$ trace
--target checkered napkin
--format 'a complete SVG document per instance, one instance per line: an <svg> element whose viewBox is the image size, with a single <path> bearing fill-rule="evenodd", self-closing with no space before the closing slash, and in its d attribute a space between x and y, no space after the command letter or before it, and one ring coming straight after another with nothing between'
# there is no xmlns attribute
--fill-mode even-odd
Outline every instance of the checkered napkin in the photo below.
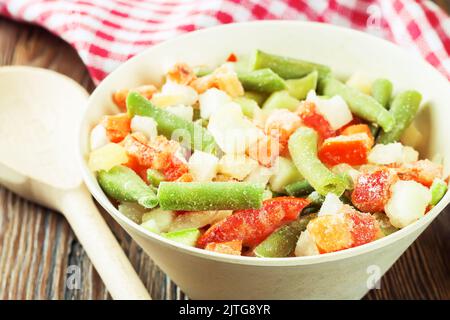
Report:
<svg viewBox="0 0 450 320"><path fill-rule="evenodd" d="M0 14L15 19L40 25L64 39L76 49L87 67L96 84L121 63L152 45L186 32L226 23L271 19L307 20L335 24L368 32L390 40L420 55L450 79L450 18L432 2L417 0L220 0L57 0L0 0Z"/></svg>

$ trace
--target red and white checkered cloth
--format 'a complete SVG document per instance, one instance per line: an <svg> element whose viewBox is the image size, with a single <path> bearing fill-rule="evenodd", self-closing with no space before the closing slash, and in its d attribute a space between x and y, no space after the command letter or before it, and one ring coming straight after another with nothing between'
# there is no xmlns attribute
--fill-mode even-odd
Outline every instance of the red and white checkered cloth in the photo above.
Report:
<svg viewBox="0 0 450 320"><path fill-rule="evenodd" d="M121 63L153 44L172 38L183 33L220 24L255 20L270 19L308 20L334 24L362 30L390 40L421 55L430 63L450 79L450 19L443 11L430 1L412 0L257 0L67 0L0 0L0 14L15 19L37 24L42 26L63 38L75 48L88 68L93 80L97 83Z"/></svg>

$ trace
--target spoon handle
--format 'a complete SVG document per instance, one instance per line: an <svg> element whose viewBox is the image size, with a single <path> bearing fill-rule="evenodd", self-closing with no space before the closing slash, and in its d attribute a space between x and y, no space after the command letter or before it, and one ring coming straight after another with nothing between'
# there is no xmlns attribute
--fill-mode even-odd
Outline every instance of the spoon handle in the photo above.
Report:
<svg viewBox="0 0 450 320"><path fill-rule="evenodd" d="M66 193L61 200L61 209L83 247L106 286L113 299L122 300L150 300L151 298L148 292L116 239L95 205L90 194L84 186Z"/></svg>

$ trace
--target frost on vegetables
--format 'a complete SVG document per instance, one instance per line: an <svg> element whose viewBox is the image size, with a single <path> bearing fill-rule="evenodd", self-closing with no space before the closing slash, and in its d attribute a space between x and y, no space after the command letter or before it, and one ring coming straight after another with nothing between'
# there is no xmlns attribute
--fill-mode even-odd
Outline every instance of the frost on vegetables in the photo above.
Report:
<svg viewBox="0 0 450 320"><path fill-rule="evenodd" d="M372 79L360 71L344 81L333 76L332 70L324 65L256 50L249 59L231 52L221 66L200 68L181 62L176 63L167 71L163 85L147 84L111 92L112 100L120 112L104 116L93 125L89 139L91 151L88 157L89 168L94 172L102 189L122 214L145 230L187 246L192 246L220 254L243 255L258 258L306 256L324 254L363 245L389 235L421 218L445 196L448 188L448 179L441 164L420 157L418 151L403 143L421 104L421 94L413 90L396 93L389 79Z"/></svg>

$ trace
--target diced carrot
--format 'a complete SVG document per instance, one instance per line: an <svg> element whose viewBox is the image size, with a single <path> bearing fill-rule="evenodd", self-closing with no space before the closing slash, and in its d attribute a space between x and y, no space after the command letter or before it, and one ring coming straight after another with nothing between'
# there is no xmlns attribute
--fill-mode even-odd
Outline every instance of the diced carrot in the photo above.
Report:
<svg viewBox="0 0 450 320"><path fill-rule="evenodd" d="M441 178L443 174L443 169L442 165L434 163L427 159L409 163L405 163L400 166L395 168L398 175L401 180L413 180L422 184L427 187L431 186L435 178Z"/></svg>
<svg viewBox="0 0 450 320"><path fill-rule="evenodd" d="M143 138L136 134L130 134L124 141L124 147L129 157L134 159L135 163L140 166L148 168L152 167L153 161L156 154L157 150L146 143Z"/></svg>
<svg viewBox="0 0 450 320"><path fill-rule="evenodd" d="M372 215L368 213L364 213L354 210L346 214L348 218L352 221L351 228L352 240L353 238L352 247L359 246L373 241L378 238L380 233L380 229L378 224L376 220Z"/></svg>
<svg viewBox="0 0 450 320"><path fill-rule="evenodd" d="M130 126L131 120L129 116L125 112L120 114L112 115L108 116L104 116L101 123L105 128L108 139L112 142L117 143L121 141L129 134L131 130Z"/></svg>
<svg viewBox="0 0 450 320"><path fill-rule="evenodd" d="M126 89L122 89L117 91L113 94L112 98L114 102L119 108L121 111L125 112L126 110L126 99L130 91L137 92L139 93L147 99L150 99L157 90L157 88L153 85L144 85L136 88L130 89L132 90Z"/></svg>
<svg viewBox="0 0 450 320"><path fill-rule="evenodd" d="M343 131L342 129L341 135L347 136L364 133L367 135L368 139L367 144L367 148L370 149L374 144L374 138L368 125L366 124L353 124L355 125L347 126Z"/></svg>
<svg viewBox="0 0 450 320"><path fill-rule="evenodd" d="M271 167L274 163L276 158L277 158L281 151L282 147L278 141L279 140L268 135L262 134L258 139L255 144L248 147L247 153L249 157L257 161L262 165L267 167Z"/></svg>
<svg viewBox="0 0 450 320"><path fill-rule="evenodd" d="M341 135L344 130L348 127L359 124L365 124L365 123L362 119L357 116L353 114L352 116L353 116L352 120L348 123L342 127L337 130L337 134L340 135Z"/></svg>
<svg viewBox="0 0 450 320"><path fill-rule="evenodd" d="M367 138L365 134L357 134L349 136L344 136L332 137L325 140L319 150L318 155L321 161L330 166L336 165L342 163L346 163L350 165L361 165L367 163L368 148L367 147Z"/></svg>
<svg viewBox="0 0 450 320"><path fill-rule="evenodd" d="M303 208L309 204L309 200L300 198L288 197L280 197L264 200L262 209L257 209L239 210L230 216L210 227L199 239L197 245L203 248L209 243L214 242L226 242L236 240L242 240L243 245L252 247L257 245L275 230L286 223L295 220L299 215Z"/></svg>
<svg viewBox="0 0 450 320"><path fill-rule="evenodd" d="M314 103L309 101L305 101L301 103L301 104L297 111L297 112L305 125L317 131L321 140L331 137L336 135L336 133L331 127L328 121L317 111Z"/></svg>
<svg viewBox="0 0 450 320"><path fill-rule="evenodd" d="M205 250L221 253L226 254L237 255L241 255L242 247L242 241L240 240L233 240L235 241L231 241L219 243L213 242L215 243L208 243L205 248Z"/></svg>
<svg viewBox="0 0 450 320"><path fill-rule="evenodd" d="M366 212L379 212L384 211L384 206L390 198L390 187L398 180L398 176L393 172L386 168L379 168L372 172L364 173L357 178L351 197L353 205L360 210Z"/></svg>
<svg viewBox="0 0 450 320"><path fill-rule="evenodd" d="M183 85L187 85L197 78L193 70L190 66L185 63L177 63L168 71L167 76L170 80Z"/></svg>
<svg viewBox="0 0 450 320"><path fill-rule="evenodd" d="M231 62L237 62L237 57L234 53L230 53L230 54L227 59L226 61Z"/></svg>

